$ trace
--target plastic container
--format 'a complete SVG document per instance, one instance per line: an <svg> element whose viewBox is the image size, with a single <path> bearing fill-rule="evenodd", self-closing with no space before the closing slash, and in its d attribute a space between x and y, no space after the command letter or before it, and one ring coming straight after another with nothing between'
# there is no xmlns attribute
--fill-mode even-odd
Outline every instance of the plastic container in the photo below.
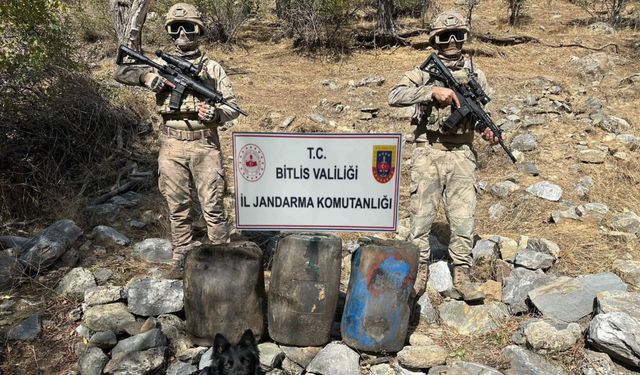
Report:
<svg viewBox="0 0 640 375"><path fill-rule="evenodd" d="M342 340L346 345L359 350L374 352L396 352L403 348L407 332L412 302L411 298L417 273L419 248L409 242L377 239L370 243L359 247L353 255L350 279L341 325Z"/></svg>
<svg viewBox="0 0 640 375"><path fill-rule="evenodd" d="M297 346L320 346L329 342L331 329L336 309L339 294L342 244L340 238L329 234L292 234L279 240L272 265L271 280L269 288L268 319L269 336L278 343Z"/></svg>
<svg viewBox="0 0 640 375"><path fill-rule="evenodd" d="M264 331L265 294L264 285L264 275L262 267L262 250L253 242L236 242L222 245L206 245L193 249L186 258L184 273L184 304L186 319L186 329L193 342L200 346L211 346L216 333L221 333L231 342L236 343L247 329L251 329L256 337L261 337Z"/></svg>

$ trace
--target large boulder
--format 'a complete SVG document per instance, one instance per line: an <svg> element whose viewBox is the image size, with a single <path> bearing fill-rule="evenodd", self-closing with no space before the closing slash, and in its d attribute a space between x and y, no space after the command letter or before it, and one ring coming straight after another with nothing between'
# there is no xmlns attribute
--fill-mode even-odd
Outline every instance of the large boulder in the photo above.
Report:
<svg viewBox="0 0 640 375"><path fill-rule="evenodd" d="M160 280L150 279L143 279L132 283L128 287L128 308L131 313L144 316L154 316L181 311L184 305L183 298L183 280L174 280L164 279Z"/></svg>
<svg viewBox="0 0 640 375"><path fill-rule="evenodd" d="M596 315L589 325L587 333L587 342L595 348L610 355L611 357L631 366L640 367L640 320L632 317L628 314L623 312L614 312L612 313Z"/></svg>
<svg viewBox="0 0 640 375"><path fill-rule="evenodd" d="M596 274L581 276L574 278L563 276L541 287L534 289L528 293L529 298L539 311L545 316L561 320L567 322L575 322L592 313L594 301L597 293L604 291L620 290L627 291L627 285L619 277L612 273L601 273Z"/></svg>

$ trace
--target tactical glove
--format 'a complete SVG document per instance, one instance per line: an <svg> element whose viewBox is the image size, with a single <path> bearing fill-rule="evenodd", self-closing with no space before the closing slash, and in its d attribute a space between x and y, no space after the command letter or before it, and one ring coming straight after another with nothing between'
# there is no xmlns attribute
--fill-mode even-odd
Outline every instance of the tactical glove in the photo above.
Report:
<svg viewBox="0 0 640 375"><path fill-rule="evenodd" d="M161 76L155 73L146 73L143 77L143 82L146 87L155 92L160 92L164 89L167 84L167 80Z"/></svg>

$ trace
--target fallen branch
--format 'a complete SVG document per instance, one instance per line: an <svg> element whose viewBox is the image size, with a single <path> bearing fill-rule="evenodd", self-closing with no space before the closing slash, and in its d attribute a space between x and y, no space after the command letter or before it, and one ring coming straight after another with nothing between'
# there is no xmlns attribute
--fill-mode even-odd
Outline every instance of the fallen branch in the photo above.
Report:
<svg viewBox="0 0 640 375"><path fill-rule="evenodd" d="M576 47L596 51L601 51L608 47L614 47L615 54L619 52L619 48L617 44L611 43L605 45L601 47L591 47L578 43L559 44L557 45L546 43L535 37L523 35L517 35L502 37L493 36L489 34L484 34L476 36L480 41L500 46L508 46L527 43L537 43L550 48L559 48Z"/></svg>
<svg viewBox="0 0 640 375"><path fill-rule="evenodd" d="M129 179L125 184L113 190L100 196L91 202L90 205L96 205L101 204L105 202L109 199L117 195L121 194L130 190L140 182L144 180L144 178L136 178L138 177Z"/></svg>

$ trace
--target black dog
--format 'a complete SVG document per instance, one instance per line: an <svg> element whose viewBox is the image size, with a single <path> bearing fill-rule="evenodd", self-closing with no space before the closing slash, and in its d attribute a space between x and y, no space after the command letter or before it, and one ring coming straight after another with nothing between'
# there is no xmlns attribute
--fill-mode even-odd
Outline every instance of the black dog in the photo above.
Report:
<svg viewBox="0 0 640 375"><path fill-rule="evenodd" d="M213 344L213 348L212 361L211 365L196 373L199 375L262 375L263 373L260 369L259 354L254 335L249 328L242 336L238 344L234 345L230 344L226 338L220 334L216 334Z"/></svg>

